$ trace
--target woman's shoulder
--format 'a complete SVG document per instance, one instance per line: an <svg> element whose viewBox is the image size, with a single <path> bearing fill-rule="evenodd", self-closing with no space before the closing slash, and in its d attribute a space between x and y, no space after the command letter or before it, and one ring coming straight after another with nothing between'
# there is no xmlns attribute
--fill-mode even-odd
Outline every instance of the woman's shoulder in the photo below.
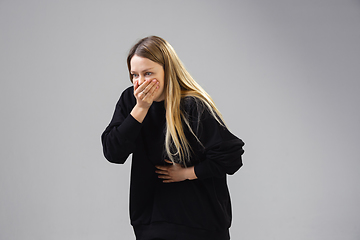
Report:
<svg viewBox="0 0 360 240"><path fill-rule="evenodd" d="M125 98L135 98L133 93L134 91L134 87L132 86L127 87L122 93L121 96Z"/></svg>
<svg viewBox="0 0 360 240"><path fill-rule="evenodd" d="M181 108L184 114L185 113L186 115L195 116L201 116L207 108L205 104L202 100L195 96L186 96L181 99Z"/></svg>
<svg viewBox="0 0 360 240"><path fill-rule="evenodd" d="M127 88L122 92L120 97L116 105L117 105L117 108L126 109L131 110L136 103L136 99L133 93L133 86L131 86Z"/></svg>
<svg viewBox="0 0 360 240"><path fill-rule="evenodd" d="M213 109L211 105L203 100L195 96L186 96L182 98L181 104L181 108L183 116L190 122L188 123L194 123L198 126L201 125L209 127L226 126L223 121L221 117L222 116L219 116L216 109Z"/></svg>
<svg viewBox="0 0 360 240"><path fill-rule="evenodd" d="M187 96L182 99L181 104L181 109L184 116L190 123L192 122L203 124L210 122L212 122L217 124L218 122L215 117L214 114L216 114L209 104L207 104L201 99L195 96Z"/></svg>
<svg viewBox="0 0 360 240"><path fill-rule="evenodd" d="M132 102L136 101L134 94L134 90L133 86L130 86L128 87L121 93L120 100L127 102Z"/></svg>

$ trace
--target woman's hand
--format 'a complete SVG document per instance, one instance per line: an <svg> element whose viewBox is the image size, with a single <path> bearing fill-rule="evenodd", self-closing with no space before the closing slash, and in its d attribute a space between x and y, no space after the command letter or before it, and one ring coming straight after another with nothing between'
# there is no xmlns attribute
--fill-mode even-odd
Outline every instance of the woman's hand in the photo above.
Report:
<svg viewBox="0 0 360 240"><path fill-rule="evenodd" d="M159 82L155 79L151 80L146 80L140 85L138 81L139 80L134 80L134 95L137 101L136 105L135 106L132 110L130 114L139 122L142 123L148 111L154 100L154 96L157 91L159 88Z"/></svg>
<svg viewBox="0 0 360 240"><path fill-rule="evenodd" d="M138 80L134 80L134 95L137 101L137 106L143 108L148 109L152 105L156 91L159 89L159 82L155 79L151 80L147 79L140 85Z"/></svg>
<svg viewBox="0 0 360 240"><path fill-rule="evenodd" d="M162 179L164 183L167 183L178 182L186 180L192 180L197 178L194 171L194 167L185 168L181 166L182 165L176 163L172 163L171 161L165 159L165 162L170 163L173 165L163 166L156 166L157 170L155 172L160 175L157 176Z"/></svg>

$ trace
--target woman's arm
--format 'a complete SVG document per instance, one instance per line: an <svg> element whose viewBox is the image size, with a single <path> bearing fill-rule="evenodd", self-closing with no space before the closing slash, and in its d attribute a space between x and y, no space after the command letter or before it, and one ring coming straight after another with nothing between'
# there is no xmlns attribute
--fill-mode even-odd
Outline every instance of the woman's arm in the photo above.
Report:
<svg viewBox="0 0 360 240"><path fill-rule="evenodd" d="M103 151L105 158L109 161L113 163L124 163L128 157L130 153L132 153L135 148L135 141L139 134L140 133L141 125L130 113L131 109L136 105L136 101L133 95L133 89L134 88L130 87L123 92L119 100L116 105L115 111L113 115L112 120L103 133L101 137L103 147Z"/></svg>
<svg viewBox="0 0 360 240"><path fill-rule="evenodd" d="M244 142L235 136L224 126L219 123L209 112L204 106L197 104L190 99L190 100L185 107L185 110L188 115L190 124L193 131L201 142L202 146L195 140L191 142L193 147L199 148L197 152L203 152L203 160L191 167L185 168L178 164L173 164L169 166L156 166L157 170L156 171L159 175L158 177L165 180L162 182L176 182L185 180L202 179L213 177L223 177L227 174L234 174L242 165L242 158ZM172 162L165 160L169 163L173 163ZM187 135L191 137L191 133Z"/></svg>
<svg viewBox="0 0 360 240"><path fill-rule="evenodd" d="M235 138L231 140L226 140L216 145L210 147L205 150L205 160L197 164L194 169L195 173L199 179L205 179L211 177L223 177L227 174L231 175L235 173L243 165L242 160L242 155L244 151L242 147L244 146L244 142L234 136Z"/></svg>
<svg viewBox="0 0 360 240"><path fill-rule="evenodd" d="M212 177L223 177L227 174L233 175L242 165L242 159L241 155L245 152L241 147L245 144L239 139L234 139L230 141L225 141L218 145L212 147L208 149L206 155L205 160L193 166L187 168L183 167L179 164L166 160L165 161L172 164L167 166L156 166L157 169L156 172L159 178L163 180L164 183L180 182L185 180L204 179Z"/></svg>
<svg viewBox="0 0 360 240"><path fill-rule="evenodd" d="M140 134L141 124L152 104L154 95L158 89L158 80L146 80L143 84L139 85L138 81L134 81L134 86L125 90L117 104L112 120L102 135L102 140L104 156L111 162L123 164L135 148L135 142L139 134Z"/></svg>
<svg viewBox="0 0 360 240"><path fill-rule="evenodd" d="M185 103L184 108L189 114L189 121L192 128L203 146L200 147L202 154L201 161L194 166L194 171L198 179L203 179L211 177L223 177L227 174L234 174L242 165L242 158L244 142L240 139L231 133L227 127L217 121L204 104L199 104L198 100L191 98Z"/></svg>

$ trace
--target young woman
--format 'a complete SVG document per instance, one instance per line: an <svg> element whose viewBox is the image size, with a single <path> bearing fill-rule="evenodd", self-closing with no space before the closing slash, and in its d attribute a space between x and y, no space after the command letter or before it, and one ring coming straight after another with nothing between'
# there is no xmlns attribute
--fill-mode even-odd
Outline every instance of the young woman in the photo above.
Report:
<svg viewBox="0 0 360 240"><path fill-rule="evenodd" d="M229 240L229 229L231 222L231 205L227 182L227 174L233 174L242 166L243 142L231 133L227 129L220 113L210 96L199 86L185 69L171 45L161 37L151 36L140 40L130 51L127 60L130 78L133 85L125 90L117 103L112 120L102 135L103 153L109 162L123 164L132 152L130 195L130 217L137 240L161 239L166 240L176 239L181 240Z"/></svg>

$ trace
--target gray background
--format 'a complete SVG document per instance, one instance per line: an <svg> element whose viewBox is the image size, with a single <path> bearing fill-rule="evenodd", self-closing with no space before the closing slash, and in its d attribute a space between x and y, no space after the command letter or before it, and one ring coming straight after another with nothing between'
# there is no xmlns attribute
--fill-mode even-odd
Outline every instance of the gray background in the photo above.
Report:
<svg viewBox="0 0 360 240"><path fill-rule="evenodd" d="M311 0L287 1L283 0L201 1L188 0L178 1L60 1L36 0L30 1L0 0L0 65L1 91L0 240L37 239L68 239L134 239L128 216L128 193L130 160L124 165L109 164L102 155L100 135L109 122L119 95L130 84L126 66L126 56L129 49L138 39L150 35L159 35L171 43L191 74L213 97L232 131L246 142L243 168L229 179L233 205L232 239L246 239L253 240L274 239L311 240L360 239L360 161L359 157L360 109L360 1L351 0Z"/></svg>

